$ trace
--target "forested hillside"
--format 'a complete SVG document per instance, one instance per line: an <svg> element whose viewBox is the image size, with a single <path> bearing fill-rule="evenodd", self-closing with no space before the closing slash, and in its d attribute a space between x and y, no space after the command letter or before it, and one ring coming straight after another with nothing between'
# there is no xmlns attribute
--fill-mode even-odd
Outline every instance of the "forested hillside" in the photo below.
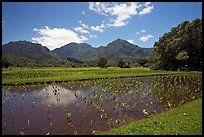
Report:
<svg viewBox="0 0 204 137"><path fill-rule="evenodd" d="M155 42L154 47L155 47L154 51L158 56L155 63L152 67L155 69L174 70L201 70L202 68L202 19L196 19L191 22L187 21L185 21L177 26L177 27L172 28L170 32L166 33L161 37L160 37L158 42Z"/></svg>

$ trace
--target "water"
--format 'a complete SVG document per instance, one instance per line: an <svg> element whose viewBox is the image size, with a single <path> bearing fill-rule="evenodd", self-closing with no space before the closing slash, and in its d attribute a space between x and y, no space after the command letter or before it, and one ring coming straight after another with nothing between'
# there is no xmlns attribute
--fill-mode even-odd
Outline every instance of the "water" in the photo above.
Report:
<svg viewBox="0 0 204 137"><path fill-rule="evenodd" d="M113 79L88 80L84 81L75 81L64 83L45 85L46 84L3 87L2 92L2 134L7 135L26 134L30 135L35 134L41 135L50 134L60 134L64 135L79 134L94 134L100 131L106 131L114 127L118 127L136 120L148 117L185 103L202 97L202 77L189 77L167 76L160 77L156 76L154 77L145 77ZM66 115L69 110L71 113L71 118ZM146 111L148 115L144 114Z"/></svg>

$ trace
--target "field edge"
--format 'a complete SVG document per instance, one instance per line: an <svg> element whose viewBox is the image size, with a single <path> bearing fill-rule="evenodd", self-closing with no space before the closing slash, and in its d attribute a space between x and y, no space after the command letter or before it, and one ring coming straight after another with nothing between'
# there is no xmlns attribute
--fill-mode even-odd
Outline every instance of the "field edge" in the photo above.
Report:
<svg viewBox="0 0 204 137"><path fill-rule="evenodd" d="M132 122L130 124L124 125L118 128L110 129L112 130L104 132L100 132L97 134L104 135L202 135L202 99L198 99L187 103L177 107L178 108L173 108L169 110L156 115L149 118L144 119Z"/></svg>

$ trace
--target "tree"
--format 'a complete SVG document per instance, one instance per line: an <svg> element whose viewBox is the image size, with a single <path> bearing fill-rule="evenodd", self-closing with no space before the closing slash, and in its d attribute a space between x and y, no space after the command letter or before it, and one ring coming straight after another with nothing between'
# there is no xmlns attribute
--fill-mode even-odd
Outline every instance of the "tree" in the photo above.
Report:
<svg viewBox="0 0 204 137"><path fill-rule="evenodd" d="M130 68L129 62L125 61L121 59L120 59L118 63L118 67L123 68Z"/></svg>
<svg viewBox="0 0 204 137"><path fill-rule="evenodd" d="M70 62L78 64L83 64L83 61L79 60L75 58L68 57L67 60Z"/></svg>
<svg viewBox="0 0 204 137"><path fill-rule="evenodd" d="M101 57L103 58L100 58L98 63L98 67L105 68L107 68L107 62L108 62L106 58L105 57Z"/></svg>
<svg viewBox="0 0 204 137"><path fill-rule="evenodd" d="M8 63L8 61L5 57L2 61L2 69L3 67L7 68L12 65L9 61Z"/></svg>
<svg viewBox="0 0 204 137"><path fill-rule="evenodd" d="M139 58L138 60L137 58L137 63L141 65L139 66L143 66L148 63L148 59L146 58Z"/></svg>
<svg viewBox="0 0 204 137"><path fill-rule="evenodd" d="M200 19L195 19L193 22L185 21L177 26L178 27L173 27L170 32L166 33L161 37L160 37L158 42L155 42L154 47L155 47L154 52L158 55L158 59L156 63L154 63L158 65L155 68L167 70L176 70L180 69L195 70L200 70L202 67L202 20Z"/></svg>

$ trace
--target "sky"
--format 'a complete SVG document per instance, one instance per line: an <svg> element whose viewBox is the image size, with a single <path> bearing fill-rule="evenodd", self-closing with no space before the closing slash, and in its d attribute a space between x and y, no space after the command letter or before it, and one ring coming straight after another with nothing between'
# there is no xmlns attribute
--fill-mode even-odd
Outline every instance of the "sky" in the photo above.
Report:
<svg viewBox="0 0 204 137"><path fill-rule="evenodd" d="M61 47L71 42L82 43L87 43L94 47L106 46L109 43L119 38L144 48L152 48L155 42L165 33L170 31L172 27L174 27L186 20L190 22L197 18L202 18L202 2L2 2L2 45L12 41L26 40L35 43L39 43L47 47L51 50Z"/></svg>

